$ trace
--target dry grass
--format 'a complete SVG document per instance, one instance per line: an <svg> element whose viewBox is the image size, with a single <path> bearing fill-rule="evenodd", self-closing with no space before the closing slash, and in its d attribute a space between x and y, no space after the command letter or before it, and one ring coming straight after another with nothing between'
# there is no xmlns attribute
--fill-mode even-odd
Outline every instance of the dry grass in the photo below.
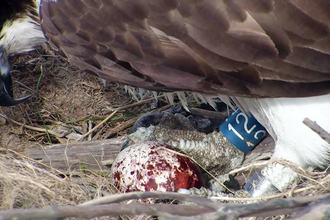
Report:
<svg viewBox="0 0 330 220"><path fill-rule="evenodd" d="M50 205L75 205L103 195L115 192L113 187L109 183L106 178L96 174L91 174L87 175L81 174L81 178L75 177L70 177L62 178L57 171L53 170L52 172L39 168L27 159L7 154L8 155L1 155L1 161L0 166L1 176L0 181L2 194L1 209L26 208L44 207Z"/></svg>
<svg viewBox="0 0 330 220"><path fill-rule="evenodd" d="M91 125L95 125L108 116L114 109L132 103L131 98L125 94L123 87L113 84L105 85L97 78L84 73L72 67L60 57L42 54L35 52L12 59L12 73L14 80L15 97L21 97L29 94L33 94L32 98L20 105L1 109L1 114L11 119L9 123L1 117L0 162L0 209L33 208L39 208L54 205L76 205L102 196L116 193L116 189L111 184L107 178L108 172L102 173L90 171L86 172L82 171L81 175L69 176L55 169L44 169L34 161L24 155L26 150L40 145L59 143L67 141L66 137L50 135L47 131L58 132L55 128L61 123L67 129L79 134L87 133ZM302 195L318 195L329 193L330 181L326 172L307 172L295 167L303 179L292 191L274 196L275 197ZM123 135L131 131L127 129L121 129L120 125L130 122L129 120L142 113L150 111L152 107L152 102L148 102L141 105L132 106L128 109L120 110L113 119L106 122L90 139L101 139L108 135L106 131L120 127L114 135ZM240 176L266 165L266 164L252 164L238 171ZM44 131L37 131L32 128L40 128ZM33 129L25 129L25 125ZM142 219L140 217L130 219ZM241 197L236 199L242 201Z"/></svg>
<svg viewBox="0 0 330 220"><path fill-rule="evenodd" d="M23 104L12 107L1 107L1 114L5 116L0 118L1 128L0 146L2 150L0 154L0 209L44 207L50 205L75 205L98 197L116 192L104 175L93 172L82 172L80 176L64 176L56 170L47 171L43 169L24 155L27 150L42 145L54 144L69 141L66 137L50 135L46 132L58 132L56 128L61 124L68 130L72 130L78 134L86 133L92 124L94 126L108 116L110 112L121 106L133 103L132 99L126 94L122 86L114 84L105 85L98 78L82 72L72 67L59 56L55 56L34 52L11 59L14 93L14 97L22 97L32 93L34 95ZM152 102L132 107L118 112L115 118L105 123L101 129L97 131L97 139L102 139L106 132L139 114L148 111ZM123 129L116 135L124 135L131 130Z"/></svg>
<svg viewBox="0 0 330 220"><path fill-rule="evenodd" d="M107 116L114 109L133 102L131 98L125 94L123 87L115 84L104 85L98 78L82 72L72 67L59 56L43 55L36 53L31 53L26 55L20 56L11 60L13 69L12 72L15 97L22 97L29 94L33 94L32 98L20 105L12 107L2 108L1 113L14 120L30 126L49 128L59 123L69 124L73 127L77 125L83 134L88 128L86 127L89 123L96 124ZM150 108L150 102L145 105L135 107L119 112L116 116L116 120L111 120L104 129L114 127L126 120L142 112L147 112ZM47 136L15 127L5 126L6 133L24 134L25 138L22 138L21 141L33 140L39 143L50 143ZM55 143L59 140L50 140Z"/></svg>

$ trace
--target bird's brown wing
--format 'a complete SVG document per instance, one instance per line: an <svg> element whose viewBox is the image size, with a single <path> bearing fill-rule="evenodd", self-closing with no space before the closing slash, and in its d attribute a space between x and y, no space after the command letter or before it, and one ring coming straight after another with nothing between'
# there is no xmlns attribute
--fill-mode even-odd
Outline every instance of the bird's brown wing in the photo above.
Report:
<svg viewBox="0 0 330 220"><path fill-rule="evenodd" d="M166 0L42 0L41 9L41 22L45 35L51 43L66 55L71 63L80 68L97 74L105 79L143 88L162 91L192 91L210 94L221 94L256 97L299 97L330 93L330 0L324 0Z"/></svg>

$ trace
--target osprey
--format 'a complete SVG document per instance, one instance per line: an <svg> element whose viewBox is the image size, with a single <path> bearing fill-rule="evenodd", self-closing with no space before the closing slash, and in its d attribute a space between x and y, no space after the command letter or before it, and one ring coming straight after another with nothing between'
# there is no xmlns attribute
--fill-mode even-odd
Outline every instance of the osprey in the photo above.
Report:
<svg viewBox="0 0 330 220"><path fill-rule="evenodd" d="M308 117L330 132L330 2L326 0L311 1L306 0L132 0L12 0L2 4L11 9L14 15L2 15L3 27L1 31L0 40L2 60L6 60L6 56L31 49L45 41L44 34L50 45L59 50L75 66L98 75L104 79L146 89L165 92L180 91L194 92L207 97L221 97L228 101L231 100L245 111L253 114L272 136L276 142L274 157L290 160L305 168L309 166L326 167L329 161L329 144L303 124L303 119ZM2 105L16 104L11 98L8 62L1 62L1 75L5 86L2 90ZM290 180L290 175L296 175L290 170L277 167L269 172L268 178L273 179L285 172ZM275 180L271 182L280 190L284 190L287 185ZM40 21L36 16L40 11ZM5 22L3 16L7 16Z"/></svg>

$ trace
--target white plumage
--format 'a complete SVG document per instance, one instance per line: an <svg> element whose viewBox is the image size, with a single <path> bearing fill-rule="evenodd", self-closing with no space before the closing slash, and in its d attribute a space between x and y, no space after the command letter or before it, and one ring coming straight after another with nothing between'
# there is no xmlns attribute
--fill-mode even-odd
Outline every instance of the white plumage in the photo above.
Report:
<svg viewBox="0 0 330 220"><path fill-rule="evenodd" d="M2 29L0 31L0 46L2 46L9 55L17 54L30 51L35 49L39 46L46 41L45 37L41 29L40 23L36 20L35 16L32 15L31 11L35 11L35 13L39 13L38 12L37 8L30 6L23 15L13 16L13 19L9 19L2 25ZM40 4L40 0L36 0L35 4L39 6Z"/></svg>
<svg viewBox="0 0 330 220"><path fill-rule="evenodd" d="M17 54L30 51L41 45L42 43L47 42L42 32L39 24L28 16L21 18L20 19L13 21L6 22L0 34L4 36L1 40L1 45L4 45L4 49L10 54Z"/></svg>
<svg viewBox="0 0 330 220"><path fill-rule="evenodd" d="M304 118L308 118L315 122L328 132L330 132L330 95L321 96L302 98L275 98L271 99L267 98L263 99L247 98L236 98L238 103L247 111L252 113L265 128L274 139L276 144L273 158L285 159L293 162L306 169L308 166L327 167L329 163L329 155L330 145L303 123ZM289 177L295 177L295 174L286 168L287 175L284 175L282 166L278 165L275 169L267 171L268 175L264 173L273 184L282 191L292 184L292 181L286 181L282 178ZM280 182L274 179L280 179Z"/></svg>

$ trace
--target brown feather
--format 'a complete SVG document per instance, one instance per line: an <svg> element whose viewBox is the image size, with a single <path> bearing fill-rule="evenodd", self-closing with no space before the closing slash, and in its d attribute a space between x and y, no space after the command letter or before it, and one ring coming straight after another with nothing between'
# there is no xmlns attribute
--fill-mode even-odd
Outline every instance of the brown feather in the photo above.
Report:
<svg viewBox="0 0 330 220"><path fill-rule="evenodd" d="M267 13L271 12L274 8L274 4L272 0L247 0L249 1L243 0L234 0L235 3L239 5L243 8L249 11L259 13Z"/></svg>
<svg viewBox="0 0 330 220"><path fill-rule="evenodd" d="M318 95L330 92L330 15L329 9L330 3L326 0L315 1L305 0L150 0L64 0L59 1L43 0L41 9L42 27L49 41L67 56L70 61L82 69L92 72L108 80L139 87L161 91L193 91L216 95L221 94L256 97L296 97Z"/></svg>
<svg viewBox="0 0 330 220"><path fill-rule="evenodd" d="M280 22L285 30L289 31L293 33L308 39L319 40L326 37L329 37L329 26L316 20L315 16L306 14L297 7L290 2L286 0L275 0L275 7L274 12L277 18Z"/></svg>

